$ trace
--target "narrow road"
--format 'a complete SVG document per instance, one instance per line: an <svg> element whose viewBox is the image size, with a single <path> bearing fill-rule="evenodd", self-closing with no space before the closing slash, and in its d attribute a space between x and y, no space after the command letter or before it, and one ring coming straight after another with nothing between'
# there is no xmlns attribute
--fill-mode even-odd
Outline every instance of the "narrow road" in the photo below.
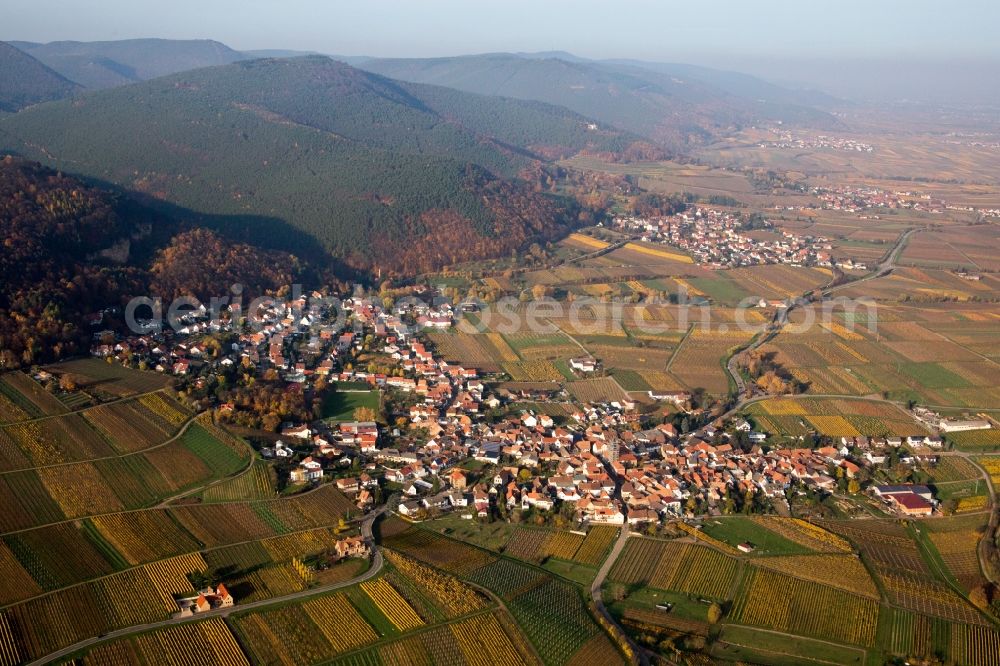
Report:
<svg viewBox="0 0 1000 666"><path fill-rule="evenodd" d="M199 613L189 617L175 618L147 624L128 627L112 631L102 635L83 640L31 662L31 666L39 666L57 661L73 653L106 641L139 633L211 618L225 618L233 614L307 598L344 588L366 581L378 575L384 565L383 556L371 540L373 522L386 508L382 507L367 516L361 525L361 532L373 550L372 563L366 572L352 579L304 590L279 597Z"/></svg>
<svg viewBox="0 0 1000 666"><path fill-rule="evenodd" d="M607 610L603 602L602 591L603 584L610 570L620 555L631 533L627 524L622 526L619 536L612 549L598 571L591 586L591 596L596 609L612 627L619 631L628 643L639 662L645 666L649 663L648 657L643 649L634 643L628 635L617 623Z"/></svg>

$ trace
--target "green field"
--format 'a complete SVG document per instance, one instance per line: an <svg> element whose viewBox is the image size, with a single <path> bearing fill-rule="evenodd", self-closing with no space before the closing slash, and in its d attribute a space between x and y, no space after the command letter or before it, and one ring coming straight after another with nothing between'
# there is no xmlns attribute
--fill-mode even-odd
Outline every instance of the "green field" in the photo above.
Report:
<svg viewBox="0 0 1000 666"><path fill-rule="evenodd" d="M242 457L234 450L220 441L205 429L196 423L192 423L182 437L183 444L206 464L211 471L213 476L228 476L242 469L246 464L246 457Z"/></svg>
<svg viewBox="0 0 1000 666"><path fill-rule="evenodd" d="M597 572L596 568L577 563L554 558L549 558L542 565L543 568L557 575L585 586L590 586L596 576Z"/></svg>
<svg viewBox="0 0 1000 666"><path fill-rule="evenodd" d="M722 659L752 663L764 663L776 666L796 666L800 664L835 664L848 665L865 663L865 654L863 650L846 647L800 637L785 636L774 633L733 625L726 625L711 651L712 656Z"/></svg>
<svg viewBox="0 0 1000 666"><path fill-rule="evenodd" d="M324 399L322 407L322 415L324 419L335 421L354 421L354 411L362 406L374 410L377 415L380 409L380 393L376 390L370 391L348 392L338 391L330 394Z"/></svg>
<svg viewBox="0 0 1000 666"><path fill-rule="evenodd" d="M789 555L810 553L811 551L802 546L771 532L747 518L739 517L729 517L705 521L702 532L734 547L743 542L749 542L755 546L754 555Z"/></svg>

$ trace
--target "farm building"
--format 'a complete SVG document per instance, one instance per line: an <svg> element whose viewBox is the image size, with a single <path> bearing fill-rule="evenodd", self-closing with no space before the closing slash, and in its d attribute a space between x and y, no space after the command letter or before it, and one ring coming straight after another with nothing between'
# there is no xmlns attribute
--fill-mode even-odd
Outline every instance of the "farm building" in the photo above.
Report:
<svg viewBox="0 0 1000 666"><path fill-rule="evenodd" d="M902 493L889 496L891 503L895 504L899 511L905 515L914 516L922 516L931 515L933 510L932 504L918 495L911 493Z"/></svg>
<svg viewBox="0 0 1000 666"><path fill-rule="evenodd" d="M943 419L939 422L939 427L944 432L957 432L977 430L984 430L992 428L990 422L984 419L953 420Z"/></svg>

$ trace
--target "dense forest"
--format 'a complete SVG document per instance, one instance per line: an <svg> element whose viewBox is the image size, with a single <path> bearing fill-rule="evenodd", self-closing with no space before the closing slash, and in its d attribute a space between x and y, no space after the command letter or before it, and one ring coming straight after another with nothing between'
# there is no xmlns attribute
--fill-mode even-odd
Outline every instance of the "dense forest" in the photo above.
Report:
<svg viewBox="0 0 1000 666"><path fill-rule="evenodd" d="M227 296L233 283L242 285L244 298L278 291L302 279L331 285L330 278L291 255L234 242L208 230L192 227L186 221L167 218L123 196L84 183L31 162L9 156L0 160L0 332L0 369L27 366L88 352L93 334L102 330L85 324L89 315L105 311L102 328L119 323L121 308L132 296L152 295L168 301L176 296L192 295L207 303L213 296Z"/></svg>
<svg viewBox="0 0 1000 666"><path fill-rule="evenodd" d="M613 152L629 146L629 135L598 128L572 112L533 102L487 100L475 95L392 81L319 56L281 60L256 60L194 71L33 108L0 120L0 148L146 195L151 205L181 207L202 215L201 226L218 226L217 216L226 216L226 237L307 257L318 248L358 268L400 272L429 269L518 249L531 239L547 238L576 223L576 210L517 177L552 154L563 155L584 151ZM445 238L445 231L463 234Z"/></svg>
<svg viewBox="0 0 1000 666"><path fill-rule="evenodd" d="M124 295L140 291L145 281L143 271L98 259L88 258L139 232L141 226L149 222L136 207L101 190L84 186L78 181L33 164L7 157L0 162L0 236L4 237L0 255L0 370L84 352L88 349L90 333L81 322L88 313L119 304Z"/></svg>
<svg viewBox="0 0 1000 666"><path fill-rule="evenodd" d="M158 253L151 267L150 292L166 302L180 296L194 296L207 303L211 298L227 296L232 285L241 285L243 298L250 299L265 293L274 293L300 279L304 268L298 257L285 253L264 250L245 244L230 242L211 230L197 228L177 234L169 245Z"/></svg>

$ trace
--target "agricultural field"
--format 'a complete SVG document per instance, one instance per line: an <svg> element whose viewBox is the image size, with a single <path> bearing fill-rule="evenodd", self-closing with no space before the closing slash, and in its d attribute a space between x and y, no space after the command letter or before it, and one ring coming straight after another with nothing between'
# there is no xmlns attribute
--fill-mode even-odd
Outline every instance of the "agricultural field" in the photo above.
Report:
<svg viewBox="0 0 1000 666"><path fill-rule="evenodd" d="M945 659L949 663L968 664L972 666L987 666L994 663L996 656L1000 651L1000 632L992 628L976 625L969 626L953 623L937 618L898 609L884 608L880 620L883 627L883 647L887 653L905 657Z"/></svg>
<svg viewBox="0 0 1000 666"><path fill-rule="evenodd" d="M730 379L724 368L725 361L734 350L748 343L754 335L752 331L728 330L721 327L714 329L706 329L699 326L694 329L681 345L672 359L668 370L690 389L701 388L713 394L722 395L728 393Z"/></svg>
<svg viewBox="0 0 1000 666"><path fill-rule="evenodd" d="M111 397L123 397L152 392L167 388L171 383L171 378L154 372L143 372L126 368L116 363L110 363L94 358L89 358L47 366L47 370L56 375L70 373L80 380L77 385L88 392Z"/></svg>
<svg viewBox="0 0 1000 666"><path fill-rule="evenodd" d="M221 666L249 666L250 663L233 634L222 619L210 619L202 621L187 623L145 634L101 644L87 650L82 659L83 664L145 664L149 666L195 666L202 663L212 663Z"/></svg>
<svg viewBox="0 0 1000 666"><path fill-rule="evenodd" d="M802 435L812 432L833 437L866 435L871 437L920 435L929 434L926 428L897 406L883 401L844 398L828 399L799 398L773 398L756 402L748 407L745 414L755 422L760 430L767 433L793 436Z"/></svg>
<svg viewBox="0 0 1000 666"><path fill-rule="evenodd" d="M624 400L628 398L626 393L613 378L609 377L590 379L571 382L567 385L567 389L576 400L583 403L601 403Z"/></svg>
<svg viewBox="0 0 1000 666"><path fill-rule="evenodd" d="M741 663L764 663L785 666L797 666L801 664L822 664L855 665L860 666L866 663L865 659L866 653L863 649L817 640L812 640L799 636L785 636L778 634L735 625L725 625L710 651L711 655L719 659Z"/></svg>
<svg viewBox="0 0 1000 666"><path fill-rule="evenodd" d="M833 587L786 576L766 569L751 568L745 576L729 616L733 622L785 632L835 640L854 645L874 647L879 605L877 601Z"/></svg>
<svg viewBox="0 0 1000 666"><path fill-rule="evenodd" d="M274 498L277 493L277 478L273 467L261 460L255 459L249 470L243 474L209 486L202 494L203 500L207 502L223 502Z"/></svg>
<svg viewBox="0 0 1000 666"><path fill-rule="evenodd" d="M983 304L929 305L917 307L905 303L879 304L854 309L832 308L829 313L817 313L820 323L810 324L797 312L779 335L762 347L764 353L773 355L774 361L806 386L806 393L865 396L884 394L896 401L914 400L921 403L966 408L995 406L1000 398L993 379L1000 373L1000 366L990 354L1000 333L1000 321L992 316L993 308Z"/></svg>
<svg viewBox="0 0 1000 666"><path fill-rule="evenodd" d="M740 564L736 559L706 547L690 544L633 537L627 542L626 547L614 564L608 576L610 581L631 585L639 584L653 588L703 596L721 600L732 598L733 588L740 572Z"/></svg>

